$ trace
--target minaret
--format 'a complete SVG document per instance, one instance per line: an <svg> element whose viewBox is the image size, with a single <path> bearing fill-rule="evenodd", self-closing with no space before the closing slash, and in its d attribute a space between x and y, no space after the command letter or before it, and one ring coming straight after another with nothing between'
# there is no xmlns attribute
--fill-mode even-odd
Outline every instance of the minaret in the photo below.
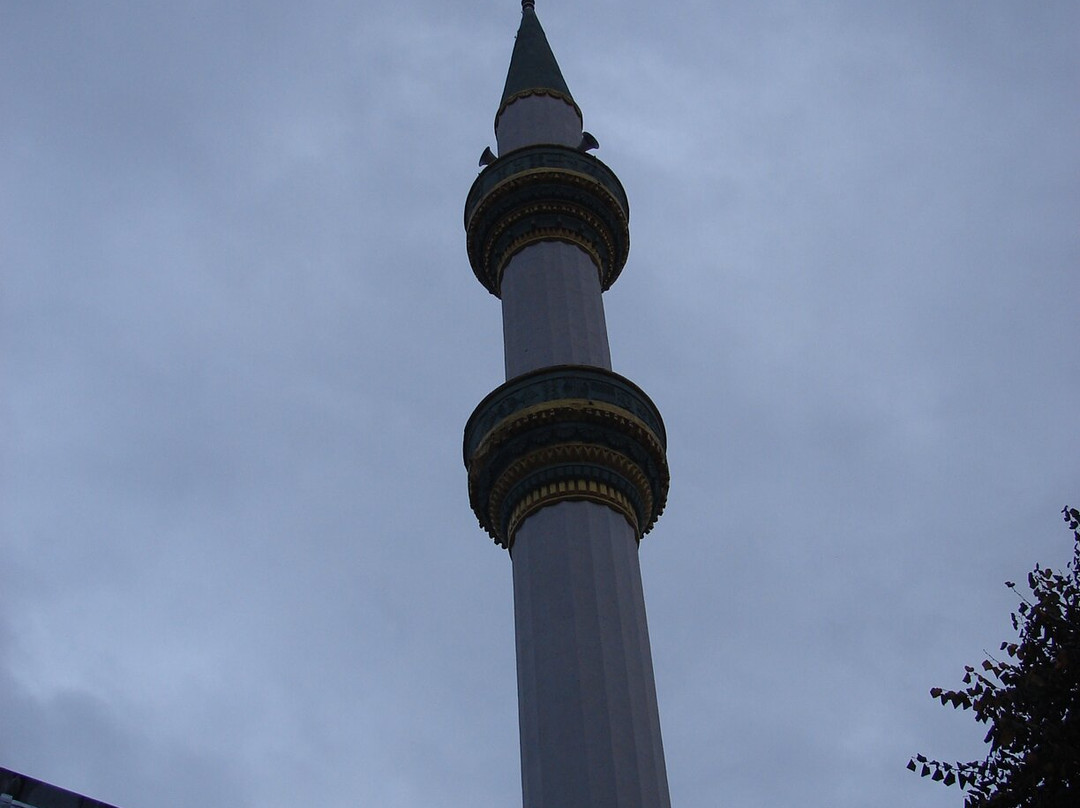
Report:
<svg viewBox="0 0 1080 808"><path fill-rule="evenodd" d="M612 371L601 293L614 283L627 259L629 209L625 192L611 168L587 153L597 142L582 130L582 113L569 91L530 0L523 0L521 21L495 126L499 157L486 151L480 162L487 164L469 191L465 211L468 257L478 280L502 302L506 382L487 396L475 410L465 428L464 449L471 505L486 532L511 554L513 576L524 808L669 808L669 799L637 547L664 508L668 487L665 429L657 408L635 384Z"/></svg>

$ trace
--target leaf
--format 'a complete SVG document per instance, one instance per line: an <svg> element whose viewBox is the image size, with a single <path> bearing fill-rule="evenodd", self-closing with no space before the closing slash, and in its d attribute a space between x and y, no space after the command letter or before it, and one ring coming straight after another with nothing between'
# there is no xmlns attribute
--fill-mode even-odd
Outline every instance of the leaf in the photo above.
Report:
<svg viewBox="0 0 1080 808"><path fill-rule="evenodd" d="M1036 564L1027 579L1031 593L1017 592L1015 580L1006 580L1005 585L1016 592L1018 605L1009 615L1016 639L1000 643L1001 658L987 654L978 667L964 666L963 689L930 688L930 696L945 705L973 710L975 721L988 726L984 740L990 747L984 760L953 764L928 760L920 754L908 760L907 769L948 786L957 784L965 794L964 808L1022 808L1075 805L1076 752L1080 747L1080 721L1074 720L1077 693L1080 689L1080 509L1066 508L1063 512L1072 532L1072 555L1065 568Z"/></svg>

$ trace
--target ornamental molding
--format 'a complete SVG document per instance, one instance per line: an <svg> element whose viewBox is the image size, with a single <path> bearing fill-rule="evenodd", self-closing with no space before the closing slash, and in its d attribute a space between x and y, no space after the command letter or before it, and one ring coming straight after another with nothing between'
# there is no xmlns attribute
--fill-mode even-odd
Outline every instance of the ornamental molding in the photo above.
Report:
<svg viewBox="0 0 1080 808"><path fill-rule="evenodd" d="M610 424L619 432L626 433L655 455L660 457L664 452L664 446L655 433L639 418L621 407L589 400L557 399L527 407L506 417L493 429L484 436L473 452L473 459L482 459L488 457L496 446L503 445L511 439L530 430L555 423Z"/></svg>
<svg viewBox="0 0 1080 808"><path fill-rule="evenodd" d="M653 510L654 501L649 480L638 465L621 453L600 445L580 443L565 443L543 448L523 457L506 468L492 488L488 503L488 513L506 524L508 535L512 537L525 518L544 506L569 499L594 501L611 507L623 515L634 530L635 536L640 536L642 524Z"/></svg>
<svg viewBox="0 0 1080 808"><path fill-rule="evenodd" d="M498 130L499 120L509 106L515 102L524 98L534 96L547 96L562 101L573 108L579 120L583 122L583 115L579 106L570 95L551 88L528 88L514 93L504 98L496 114L494 124L496 134Z"/></svg>
<svg viewBox="0 0 1080 808"><path fill-rule="evenodd" d="M483 437L489 433L497 423L536 404L545 404L558 400L587 400L596 404L612 405L634 416L648 427L660 444L666 446L666 431L658 410L649 397L632 381L614 372L593 366L559 365L532 371L513 378L491 392L477 407L466 425L464 450L466 462Z"/></svg>
<svg viewBox="0 0 1080 808"><path fill-rule="evenodd" d="M623 494L614 488L603 483L590 480L566 480L536 488L520 501L512 513L508 522L508 529L511 536L515 535L518 528L532 514L545 507L567 501L589 501L609 507L622 515L630 525L636 536L641 532L636 514L630 503Z"/></svg>
<svg viewBox="0 0 1080 808"><path fill-rule="evenodd" d="M610 371L587 366L559 366L538 370L511 380L488 395L475 410L465 428L463 455L467 469L470 502L481 526L503 547L511 548L515 533L525 519L544 506L568 500L592 501L612 508L626 519L638 540L651 529L665 506L670 479L666 458L666 435L656 406L634 383Z"/></svg>

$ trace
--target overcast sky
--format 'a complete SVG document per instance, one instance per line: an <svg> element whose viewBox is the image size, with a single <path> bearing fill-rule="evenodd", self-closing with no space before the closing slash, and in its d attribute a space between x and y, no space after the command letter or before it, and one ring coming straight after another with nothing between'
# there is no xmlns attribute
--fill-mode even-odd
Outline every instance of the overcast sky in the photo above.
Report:
<svg viewBox="0 0 1080 808"><path fill-rule="evenodd" d="M376 805L391 808L521 805L510 559L478 529L467 502L460 433L473 406L502 380L500 305L474 280L465 252L461 209L491 132L520 15L518 0L39 2L0 2L0 452L0 765L130 808ZM672 486L667 512L640 547L672 801L679 808L960 806L962 796L904 770L916 751L955 760L982 756L984 727L928 698L1011 635L1006 579L1020 579L1036 561L1063 566L1071 549L1059 508L1080 502L1080 322L1080 5L1073 2L678 2L539 0L537 11L587 125L630 195L632 248L627 268L605 299L615 368L649 392L667 420Z"/></svg>

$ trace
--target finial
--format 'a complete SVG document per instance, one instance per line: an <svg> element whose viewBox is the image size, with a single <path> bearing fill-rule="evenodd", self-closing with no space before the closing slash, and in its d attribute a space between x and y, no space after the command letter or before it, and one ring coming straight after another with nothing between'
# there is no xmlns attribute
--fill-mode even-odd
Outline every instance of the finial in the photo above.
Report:
<svg viewBox="0 0 1080 808"><path fill-rule="evenodd" d="M523 12L526 10L535 10L535 4L534 0L522 0L522 8Z"/></svg>

